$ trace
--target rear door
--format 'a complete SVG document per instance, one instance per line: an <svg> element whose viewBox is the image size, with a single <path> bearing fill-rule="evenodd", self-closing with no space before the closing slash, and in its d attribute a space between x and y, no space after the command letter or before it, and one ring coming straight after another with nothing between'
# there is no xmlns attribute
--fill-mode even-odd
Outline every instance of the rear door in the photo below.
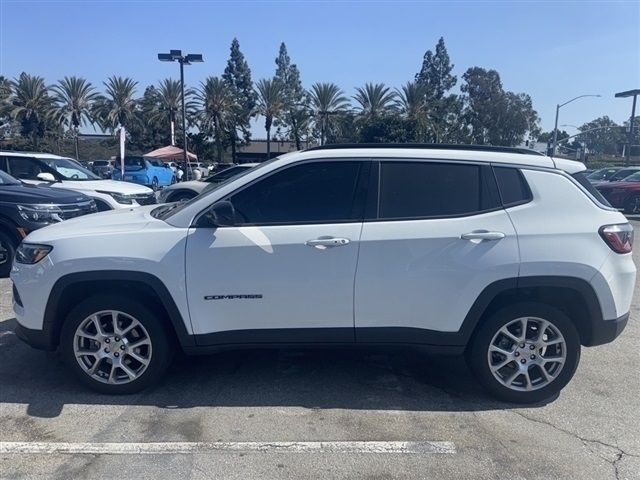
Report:
<svg viewBox="0 0 640 480"><path fill-rule="evenodd" d="M389 160L379 162L379 195L377 209L373 217L365 221L361 238L355 293L356 338L358 342L430 343L434 333L458 331L471 307L485 287L498 280L517 277L519 260L518 247L515 231L500 201L491 166L471 163Z"/></svg>

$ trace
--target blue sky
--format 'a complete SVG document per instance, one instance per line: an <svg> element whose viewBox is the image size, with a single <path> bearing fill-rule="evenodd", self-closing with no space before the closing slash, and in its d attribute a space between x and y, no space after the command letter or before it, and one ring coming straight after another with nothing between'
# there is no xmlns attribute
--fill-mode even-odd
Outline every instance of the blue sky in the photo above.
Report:
<svg viewBox="0 0 640 480"><path fill-rule="evenodd" d="M0 74L13 78L23 71L43 76L49 84L67 75L82 75L98 86L111 74L131 76L140 82L140 94L146 85L178 73L177 64L158 63L156 54L173 48L204 55L205 63L187 67L187 84L194 86L207 76L222 74L233 37L237 37L251 68L254 80L273 75L279 43L286 42L292 60L299 65L305 87L317 81L333 81L352 96L355 87L369 81L398 86L413 78L420 67L424 51L434 48L439 36L443 36L460 82L465 69L474 66L497 69L507 90L530 93L545 130L553 128L555 105L581 94L599 94L603 97L578 100L562 109L559 123L579 125L604 114L621 123L630 115L630 99L613 99L614 92L640 87L640 1L577 2L488 2L478 1L422 2L264 1L260 2L166 1L26 1L0 0ZM261 134L261 128L255 127L255 135Z"/></svg>

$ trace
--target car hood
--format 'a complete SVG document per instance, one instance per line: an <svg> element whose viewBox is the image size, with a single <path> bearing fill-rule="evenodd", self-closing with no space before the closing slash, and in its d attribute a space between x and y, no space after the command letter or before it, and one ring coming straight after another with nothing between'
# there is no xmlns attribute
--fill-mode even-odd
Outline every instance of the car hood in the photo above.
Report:
<svg viewBox="0 0 640 480"><path fill-rule="evenodd" d="M62 189L55 189L48 186L40 186L25 184L19 185L0 185L0 202L5 203L45 204L75 204L89 201L90 198L81 193Z"/></svg>
<svg viewBox="0 0 640 480"><path fill-rule="evenodd" d="M152 217L150 213L157 205L115 210L79 217L45 227L29 234L24 241L32 243L45 243L67 238L83 236L88 236L106 234L114 234L138 231L142 229L151 222L163 222Z"/></svg>
<svg viewBox="0 0 640 480"><path fill-rule="evenodd" d="M101 191L114 192L127 195L130 194L149 194L153 192L150 188L140 185L132 183L113 180L105 179L103 180L63 181L52 185L54 186L76 190Z"/></svg>

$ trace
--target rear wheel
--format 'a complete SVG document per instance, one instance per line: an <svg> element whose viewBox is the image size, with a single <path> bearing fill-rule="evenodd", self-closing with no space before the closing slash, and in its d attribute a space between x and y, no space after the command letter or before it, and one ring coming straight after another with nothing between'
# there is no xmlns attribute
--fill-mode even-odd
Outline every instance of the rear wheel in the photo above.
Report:
<svg viewBox="0 0 640 480"><path fill-rule="evenodd" d="M15 252L17 247L16 242L8 235L0 230L0 278L5 278L9 276L12 266L13 260L15 256Z"/></svg>
<svg viewBox="0 0 640 480"><path fill-rule="evenodd" d="M172 351L162 319L143 304L130 298L113 295L96 295L85 300L72 310L64 323L61 338L61 347L64 358L81 381L92 389L109 394L124 394L137 392L158 382L169 365L172 355Z"/></svg>
<svg viewBox="0 0 640 480"><path fill-rule="evenodd" d="M467 356L470 368L474 371L481 384L495 396L502 400L517 403L533 403L547 399L557 394L570 380L574 374L580 358L580 343L577 331L570 319L560 310L542 303L527 302L511 305L498 311L485 320L476 335Z"/></svg>

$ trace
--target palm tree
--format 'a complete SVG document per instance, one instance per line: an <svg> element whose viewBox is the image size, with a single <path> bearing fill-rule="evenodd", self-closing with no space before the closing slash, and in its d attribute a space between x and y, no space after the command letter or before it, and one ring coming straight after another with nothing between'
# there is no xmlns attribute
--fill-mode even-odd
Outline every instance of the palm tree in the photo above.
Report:
<svg viewBox="0 0 640 480"><path fill-rule="evenodd" d="M388 112L393 109L396 93L382 83L373 84L367 83L362 87L356 88L356 94L353 98L357 101L360 106L359 108L362 114L369 117L374 117Z"/></svg>
<svg viewBox="0 0 640 480"><path fill-rule="evenodd" d="M321 145L325 144L327 136L331 123L331 116L344 112L349 105L349 101L342 90L336 84L330 83L314 83L310 93L312 107L316 118L316 124L320 126L320 141Z"/></svg>
<svg viewBox="0 0 640 480"><path fill-rule="evenodd" d="M23 135L31 136L33 147L37 148L39 138L44 137L47 124L52 119L53 103L52 98L50 97L43 78L38 76L32 76L23 72L20 76L11 83L14 93L11 103L11 117L21 123L21 131Z"/></svg>
<svg viewBox="0 0 640 480"><path fill-rule="evenodd" d="M281 82L275 79L261 79L256 83L257 103L257 112L261 115L265 117L265 128L267 135L267 159L270 159L270 149L271 129L274 118L278 117L285 106L286 101L283 86Z"/></svg>
<svg viewBox="0 0 640 480"><path fill-rule="evenodd" d="M171 133L171 145L175 145L175 127L176 119L182 107L181 90L181 85L180 81L168 78L161 81L158 87L157 92L158 107L153 116L154 119L163 121L168 117L170 123ZM185 106L188 113L194 111L194 103L192 99L195 94L194 89L185 89Z"/></svg>
<svg viewBox="0 0 640 480"><path fill-rule="evenodd" d="M428 126L429 119L428 112L428 107L426 101L426 87L421 83L409 81L400 89L396 89L396 101L395 99L396 108L408 119L416 123L417 141L425 141L426 133Z"/></svg>
<svg viewBox="0 0 640 480"><path fill-rule="evenodd" d="M76 159L79 159L79 148L78 141L79 127L89 123L94 124L94 120L92 110L93 103L98 96L93 86L87 80L73 76L71 77L66 77L51 88L54 93L55 109L55 114L61 124L74 131L74 138Z"/></svg>
<svg viewBox="0 0 640 480"><path fill-rule="evenodd" d="M222 141L226 131L230 128L229 120L234 111L235 105L232 94L227 85L223 80L218 77L208 77L201 85L195 95L197 100L201 130L207 132L212 132L215 140L218 158L218 162L222 163Z"/></svg>
<svg viewBox="0 0 640 480"><path fill-rule="evenodd" d="M97 98L94 105L95 109L95 118L98 119L102 127L113 132L120 127L128 128L131 124L139 122L136 113L136 101L134 97L138 82L126 77L112 76L104 83L106 90L106 96L101 96Z"/></svg>

